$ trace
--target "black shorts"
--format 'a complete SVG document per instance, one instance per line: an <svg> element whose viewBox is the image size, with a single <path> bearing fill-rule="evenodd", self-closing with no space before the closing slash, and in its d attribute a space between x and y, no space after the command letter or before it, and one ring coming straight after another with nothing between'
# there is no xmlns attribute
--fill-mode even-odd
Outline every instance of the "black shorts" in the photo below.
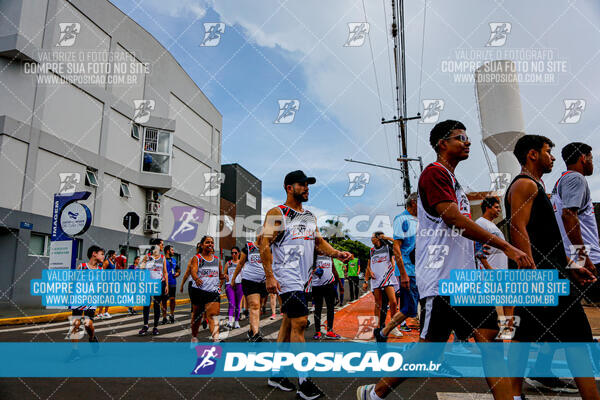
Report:
<svg viewBox="0 0 600 400"><path fill-rule="evenodd" d="M454 331L456 336L462 339L467 339L475 329L485 329L498 330L498 318L495 307L491 306L451 306L449 296L430 296L420 300L421 308L420 323L421 333L420 338L432 342L447 342L452 331Z"/></svg>
<svg viewBox="0 0 600 400"><path fill-rule="evenodd" d="M91 320L94 320L95 314L95 309L88 309L86 310L72 310L72 316L83 316L87 317Z"/></svg>
<svg viewBox="0 0 600 400"><path fill-rule="evenodd" d="M189 286L189 290L190 298L192 305L196 306L200 306L201 309L204 309L207 304L215 302L220 303L220 296L219 292L211 292Z"/></svg>
<svg viewBox="0 0 600 400"><path fill-rule="evenodd" d="M168 293L168 298L175 298L176 296L176 294L177 286L169 286Z"/></svg>
<svg viewBox="0 0 600 400"><path fill-rule="evenodd" d="M258 293L262 297L267 297L268 294L266 288L266 282L257 282L245 279L242 279L241 286L242 284L242 290L244 295L247 296Z"/></svg>
<svg viewBox="0 0 600 400"><path fill-rule="evenodd" d="M282 313L287 315L288 318L296 318L306 316L309 314L308 303L306 293L303 291L292 291L280 294L281 302L281 309Z"/></svg>
<svg viewBox="0 0 600 400"><path fill-rule="evenodd" d="M593 341L592 331L587 317L579 299L575 296L559 296L559 304L556 306L540 307L515 307L514 311L514 315L519 317L518 325L515 332L514 340L522 342L589 342Z"/></svg>

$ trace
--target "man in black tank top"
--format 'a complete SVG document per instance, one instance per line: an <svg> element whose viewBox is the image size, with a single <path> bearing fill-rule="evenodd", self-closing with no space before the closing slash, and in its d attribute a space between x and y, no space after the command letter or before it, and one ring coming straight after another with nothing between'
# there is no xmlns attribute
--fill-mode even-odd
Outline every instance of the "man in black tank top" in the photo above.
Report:
<svg viewBox="0 0 600 400"><path fill-rule="evenodd" d="M557 269L561 279L570 279L571 285L570 296L560 296L558 306L514 307L514 315L520 319L519 323L515 320L516 329L514 340L524 342L593 342L592 332L586 315L580 302L582 290L596 279L587 269L569 269L560 231L555 219L552 205L547 195L541 178L543 174L551 172L554 160L551 150L554 145L550 139L536 135L525 135L516 142L514 153L522 167L521 171L508 188L505 203L509 228L510 243L531 256L537 269ZM583 399L600 399L600 396L593 377L579 377L575 380ZM586 351L566 349L569 366L575 361L580 367L584 363L589 363L589 371L592 371L591 361ZM527 361L527 352L509 353L509 362L520 371ZM522 389L522 377L513 380L513 394L518 400Z"/></svg>

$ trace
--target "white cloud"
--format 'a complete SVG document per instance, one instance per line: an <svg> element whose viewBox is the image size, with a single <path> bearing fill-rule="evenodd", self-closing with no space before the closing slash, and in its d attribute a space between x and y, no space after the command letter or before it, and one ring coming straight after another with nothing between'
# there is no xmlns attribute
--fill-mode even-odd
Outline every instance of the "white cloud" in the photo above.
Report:
<svg viewBox="0 0 600 400"><path fill-rule="evenodd" d="M197 19L203 18L206 14L207 9L203 2L192 0L181 0L170 2L159 0L145 0L141 6L148 6L158 13L172 17L181 17L189 15L191 13Z"/></svg>

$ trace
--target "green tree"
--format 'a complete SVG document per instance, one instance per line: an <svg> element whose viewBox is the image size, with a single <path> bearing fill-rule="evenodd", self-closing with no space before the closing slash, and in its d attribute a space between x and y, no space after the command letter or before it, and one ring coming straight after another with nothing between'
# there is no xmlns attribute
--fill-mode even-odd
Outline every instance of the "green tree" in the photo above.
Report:
<svg viewBox="0 0 600 400"><path fill-rule="evenodd" d="M344 228L343 223L338 220L329 219L325 221L326 225L320 228L322 235L327 238L332 246L338 250L351 252L355 258L359 258L361 267L361 271L365 271L368 262L370 249L368 246L359 241L353 240L348 236L348 230Z"/></svg>

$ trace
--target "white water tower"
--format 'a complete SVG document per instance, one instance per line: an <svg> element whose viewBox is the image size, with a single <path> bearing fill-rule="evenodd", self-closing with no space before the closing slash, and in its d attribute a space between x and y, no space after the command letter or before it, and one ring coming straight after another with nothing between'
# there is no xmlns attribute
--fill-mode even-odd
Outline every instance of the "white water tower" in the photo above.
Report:
<svg viewBox="0 0 600 400"><path fill-rule="evenodd" d="M476 90L483 141L496 156L498 173L510 173L510 181L519 173L521 168L513 152L515 143L525 132L519 88L515 63L510 60L494 60L484 64L476 70L475 75Z"/></svg>

